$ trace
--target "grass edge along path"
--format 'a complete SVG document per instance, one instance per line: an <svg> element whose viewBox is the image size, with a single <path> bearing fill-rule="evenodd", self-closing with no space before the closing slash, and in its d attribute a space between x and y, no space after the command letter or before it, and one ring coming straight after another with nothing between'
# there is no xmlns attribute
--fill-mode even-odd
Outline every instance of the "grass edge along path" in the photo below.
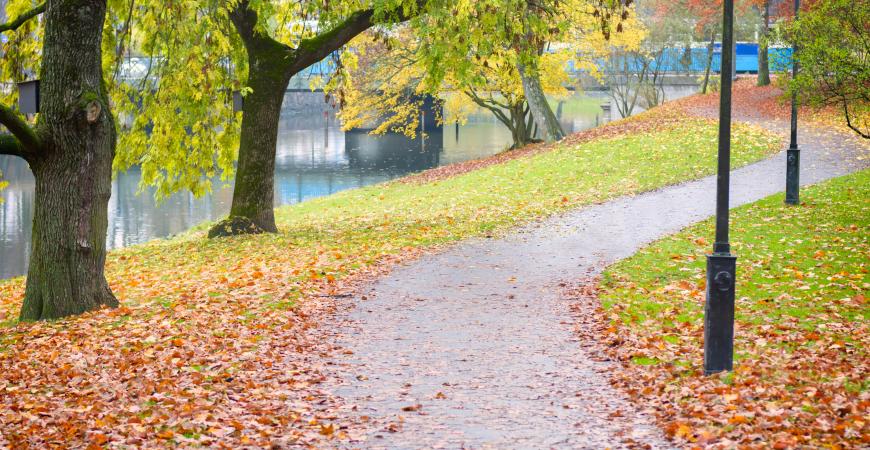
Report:
<svg viewBox="0 0 870 450"><path fill-rule="evenodd" d="M123 307L54 322L0 328L0 445L4 439L16 447L44 447L49 443L144 446L167 445L271 445L279 436L297 444L342 435L342 417L322 410L333 401L320 388L319 355L329 353L328 343L317 342L308 330L316 326L322 298L352 279L366 276L418 251L472 236L488 235L527 221L623 195L629 195L712 174L715 169L716 123L705 119L665 119L655 110L629 120L646 125L630 135L618 135L574 145L571 141L540 154L495 165L441 181L416 185L394 182L352 190L276 210L281 233L206 241L201 228L174 239L159 241L110 252L106 274ZM781 149L781 137L750 126L735 126L734 159L737 166L767 157ZM0 284L0 319L13 324L22 296L23 278Z"/></svg>
<svg viewBox="0 0 870 450"><path fill-rule="evenodd" d="M870 380L870 369L867 290L870 286L870 169L802 189L802 204L797 207L784 206L782 193L732 210L732 245L738 257L735 346L735 371L706 378L702 374L703 344L704 265L714 227L711 218L645 247L633 256L612 265L604 273L597 292L602 308L604 342L610 353L624 363L624 370L613 377L635 400L654 407L670 437L691 447L713 446L751 448L858 448L870 445Z"/></svg>

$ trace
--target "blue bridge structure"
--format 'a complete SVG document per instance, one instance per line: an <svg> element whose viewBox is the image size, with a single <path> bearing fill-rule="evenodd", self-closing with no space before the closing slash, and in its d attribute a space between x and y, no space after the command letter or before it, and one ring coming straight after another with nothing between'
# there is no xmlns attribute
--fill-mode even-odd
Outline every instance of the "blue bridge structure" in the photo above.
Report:
<svg viewBox="0 0 870 450"><path fill-rule="evenodd" d="M649 62L649 69L665 73L703 73L706 68L708 57L708 47L675 48L666 48L658 58L644 60L642 56L629 54L621 57L627 58L629 72L637 73L641 71L645 63ZM741 73L757 73L759 45L755 43L737 43L735 51L736 55L736 72ZM776 72L790 70L792 57L792 49L779 46L770 46L768 50L770 72ZM721 73L721 67L722 47L721 43L714 43L711 67L711 73ZM598 67L606 67L607 63L602 59Z"/></svg>

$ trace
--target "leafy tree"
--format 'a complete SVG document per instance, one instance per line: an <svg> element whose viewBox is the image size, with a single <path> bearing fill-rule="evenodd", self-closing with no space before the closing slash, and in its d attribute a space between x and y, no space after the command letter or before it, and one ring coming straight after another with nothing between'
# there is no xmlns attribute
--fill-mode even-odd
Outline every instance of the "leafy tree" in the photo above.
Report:
<svg viewBox="0 0 870 450"><path fill-rule="evenodd" d="M652 15L655 21L666 24L676 18L693 27L695 36L687 36L707 43L707 54L701 88L701 92L707 92L709 88L716 39L721 31L722 0L654 0L644 3L644 15ZM735 5L735 35L737 39L750 40L758 28L759 17L757 6L766 0L736 0ZM651 29L663 30L663 28L650 26ZM683 34L681 29L678 34Z"/></svg>
<svg viewBox="0 0 870 450"><path fill-rule="evenodd" d="M325 86L325 90L338 97L341 108L338 114L344 128L372 128L371 134L382 134L388 132L399 132L414 138L419 129L424 98L430 94L437 95L437 91L423 83L426 73L420 62L420 41L416 40L410 27L404 26L385 32L372 31L361 35L352 42L352 49L342 53L338 70Z"/></svg>
<svg viewBox="0 0 870 450"><path fill-rule="evenodd" d="M847 0L817 0L802 11L799 18L786 26L786 37L797 49L796 58L799 65L798 75L789 85L789 91L798 94L803 101L815 106L833 105L842 111L848 127L863 138L870 139L870 25L870 3Z"/></svg>
<svg viewBox="0 0 870 450"><path fill-rule="evenodd" d="M279 112L289 78L326 57L356 35L380 22L387 23L404 20L420 11L422 3L415 0L330 1L326 0L210 0L166 2L155 0L109 0L109 17L104 36L104 70L110 75L107 84L120 119L120 142L114 169L121 171L138 164L142 170L141 187L155 185L158 200L183 189L200 196L209 190L216 176L225 181L236 179L230 218L212 229L212 235L276 231L273 213L273 174ZM243 114L233 113L229 93L238 89L246 94Z"/></svg>
<svg viewBox="0 0 870 450"><path fill-rule="evenodd" d="M296 25L299 31L289 44L280 41L281 33L273 37L264 28L272 20L276 20L280 9L265 0L257 3L241 0L230 11L230 17L244 44L247 54L248 78L245 84L251 91L245 99L245 112L242 118L238 166L230 218L214 227L209 236L255 231L277 232L273 212L273 197L275 153L281 104L290 78L305 68L325 58L359 34L373 26L380 20L389 22L405 20L418 11L417 3L397 4L382 4L357 7L359 2L348 2L340 15L325 14L321 17L319 30L306 32L302 26ZM322 5L314 1L321 11L330 11L325 0ZM297 3L277 5L293 9Z"/></svg>
<svg viewBox="0 0 870 450"><path fill-rule="evenodd" d="M628 1L606 0L502 0L476 1L464 0L431 12L425 21L414 22L419 28L417 33L424 42L422 46L427 76L436 86L449 70L460 80L471 79L478 70L475 66L479 60L512 52L516 56L514 62L531 115L542 137L549 141L561 138L564 134L546 98L542 79L541 60L548 46L576 42L580 36L589 32L589 27L577 24L601 23L598 32L608 39L612 30L621 31L622 23L629 15Z"/></svg>
<svg viewBox="0 0 870 450"><path fill-rule="evenodd" d="M422 95L433 95L445 99L445 122L464 122L469 114L482 110L489 112L511 131L514 147L520 147L532 141L535 131L535 124L530 113L518 67L519 55L509 42L496 43L488 42L489 47L482 51L471 45L461 64L452 58L440 60L445 65L435 67L440 74L437 78L427 77L426 50L431 43L424 37L417 37L409 26L392 33L368 33L353 41L353 51L343 54L340 76L331 82L338 91L343 105L340 115L345 127L358 127L377 123L374 133L396 131L413 135L418 128ZM636 22L607 41L600 31L598 23L590 13L575 18L571 39L551 45L538 59L541 86L546 95L557 98L569 95L567 88L572 82L569 65L597 76L596 59L605 56L610 46L639 42L641 35Z"/></svg>
<svg viewBox="0 0 870 450"><path fill-rule="evenodd" d="M760 27L758 58L757 86L765 86L770 84L770 79L769 58L768 54L769 48L769 32L770 10L771 9L770 0L763 0L759 6L762 14L762 19Z"/></svg>
<svg viewBox="0 0 870 450"><path fill-rule="evenodd" d="M142 165L143 185L156 184L159 197L183 188L200 194L210 188L210 179L218 173L232 174L235 152L231 143L241 135L240 181L235 192L234 210L263 222L252 224L258 229L274 229L272 210L272 172L278 111L285 87L279 82L322 58L380 19L391 20L416 10L416 3L377 2L390 11L375 11L374 6L360 9L359 2L288 2L203 0L166 3L152 0L54 0L36 6L26 0L12 0L6 11L15 12L28 2L30 7L0 29L18 34L11 39L2 63L3 74L13 80L28 78L37 64L41 65L42 110L34 127L10 107L0 108L0 122L13 133L0 138L0 152L26 158L37 180L32 256L21 318L25 320L59 317L92 309L102 304L117 305L104 277L107 207L117 132L120 128L123 146L114 168L121 170L134 164ZM247 127L243 121L239 134L238 121L225 98L234 86L249 92ZM138 78L128 79L122 76L138 65L148 67ZM311 16L321 19L320 33L303 24ZM117 128L109 104L118 105L121 126ZM4 102L13 103L15 91L4 91ZM249 66L254 76L245 81ZM42 21L32 20L45 10ZM30 44L42 41L41 49Z"/></svg>
<svg viewBox="0 0 870 450"><path fill-rule="evenodd" d="M8 105L0 105L0 122L11 134L0 135L0 154L17 156L26 160L32 169L36 182L33 246L20 318L25 321L56 318L91 310L103 305L114 306L118 304L105 279L104 271L108 200L111 192L111 168L116 142L115 124L103 78L101 44L106 5L105 0L49 0L16 16L0 30L15 30L23 26L32 33L31 19L43 12L44 35L41 40L40 111L35 126ZM11 59L17 58L11 47L6 54ZM21 2L12 2L10 8L20 8Z"/></svg>

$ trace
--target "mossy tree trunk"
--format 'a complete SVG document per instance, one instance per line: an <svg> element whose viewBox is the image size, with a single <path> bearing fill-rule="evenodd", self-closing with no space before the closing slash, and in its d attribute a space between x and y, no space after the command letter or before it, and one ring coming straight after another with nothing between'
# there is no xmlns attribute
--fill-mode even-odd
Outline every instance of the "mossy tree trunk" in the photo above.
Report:
<svg viewBox="0 0 870 450"><path fill-rule="evenodd" d="M0 141L0 153L22 156L29 164L36 179L32 248L20 320L25 321L59 318L92 310L104 305L118 306L104 275L106 252L107 208L111 190L112 163L116 144L116 131L103 81L101 50L101 40L106 9L106 0L48 0L45 9L45 27L40 88L40 114L35 130L7 107L0 108L0 120L13 134Z"/></svg>
<svg viewBox="0 0 870 450"><path fill-rule="evenodd" d="M238 165L230 216L247 218L256 226L251 231L277 232L273 211L274 187L274 170L279 119L284 93L291 77L290 61L286 56L291 52L290 48L268 37L255 32L257 15L251 10L237 8L230 16L245 45L248 59L249 74L247 84L252 90L244 99L244 109L241 128Z"/></svg>
<svg viewBox="0 0 870 450"><path fill-rule="evenodd" d="M247 0L241 0L230 13L230 17L246 48L249 65L247 85L253 90L245 97L239 149L239 158L230 217L214 226L208 235L212 237L261 232L277 232L277 227L274 218L274 173L278 127L282 102L290 77L324 58L373 25L374 10L361 10L354 13L337 26L314 37L302 41L297 49L292 48L275 40L257 29L257 13L250 8Z"/></svg>
<svg viewBox="0 0 870 450"><path fill-rule="evenodd" d="M758 69L757 86L766 86L770 84L768 45L768 40L769 30L768 25L770 17L769 13L770 9L770 4L769 0L765 0L763 7L763 14L761 28L761 35L759 40L758 63Z"/></svg>

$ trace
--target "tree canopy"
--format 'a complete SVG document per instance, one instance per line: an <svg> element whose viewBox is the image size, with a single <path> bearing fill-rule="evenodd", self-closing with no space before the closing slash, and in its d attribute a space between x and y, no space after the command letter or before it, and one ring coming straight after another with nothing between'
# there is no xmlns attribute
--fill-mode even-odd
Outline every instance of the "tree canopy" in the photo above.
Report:
<svg viewBox="0 0 870 450"><path fill-rule="evenodd" d="M801 100L813 106L834 106L842 112L848 127L863 138L870 139L870 3L845 0L818 0L803 10L798 18L785 28L786 38L797 47L798 75L789 85L789 91L798 94Z"/></svg>

